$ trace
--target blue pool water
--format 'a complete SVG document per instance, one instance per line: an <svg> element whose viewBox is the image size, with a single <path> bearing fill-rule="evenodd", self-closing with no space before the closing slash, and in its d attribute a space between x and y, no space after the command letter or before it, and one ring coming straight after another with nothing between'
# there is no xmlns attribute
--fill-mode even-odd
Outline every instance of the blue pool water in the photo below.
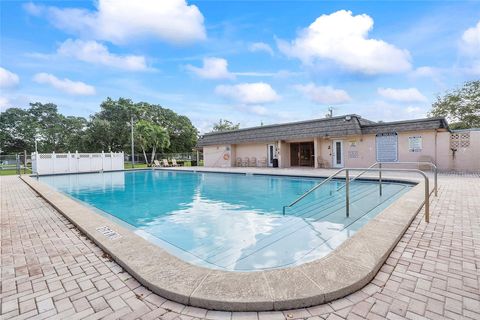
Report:
<svg viewBox="0 0 480 320"><path fill-rule="evenodd" d="M349 219L345 214L345 188L337 192L337 188L344 184L341 180L333 181L306 197L283 215L282 208L323 180L314 178L216 173L204 173L152 170L142 171L118 172L40 177L41 181L74 198L95 208L112 219L125 223L139 235L159 245L173 254L194 264L220 269L246 271L284 267L303 263L325 256L358 230L373 217L412 186L408 184L388 182L383 184L383 196L379 196L378 183L366 181L354 181L350 188L351 207Z"/></svg>

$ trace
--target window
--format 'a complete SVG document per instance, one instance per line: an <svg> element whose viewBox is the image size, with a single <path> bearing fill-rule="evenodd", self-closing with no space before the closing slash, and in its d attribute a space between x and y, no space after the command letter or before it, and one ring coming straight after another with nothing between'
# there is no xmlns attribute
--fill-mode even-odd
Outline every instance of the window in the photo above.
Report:
<svg viewBox="0 0 480 320"><path fill-rule="evenodd" d="M376 135L376 160L379 162L394 162L398 161L398 138L397 133L393 132L394 133L381 133Z"/></svg>

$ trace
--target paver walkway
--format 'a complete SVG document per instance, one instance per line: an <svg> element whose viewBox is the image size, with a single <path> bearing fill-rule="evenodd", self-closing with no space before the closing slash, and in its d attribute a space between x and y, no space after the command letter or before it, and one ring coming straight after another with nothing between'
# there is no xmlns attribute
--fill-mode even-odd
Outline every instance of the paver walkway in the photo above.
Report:
<svg viewBox="0 0 480 320"><path fill-rule="evenodd" d="M323 319L385 319L480 319L480 175L440 175L439 197L432 199L431 223L427 225L419 214L372 282L361 290L346 297L324 305L304 309L280 312L240 313L220 312L188 307L166 300L142 286L83 235L65 218L39 197L17 177L0 177L1 217L1 256L0 319L99 319L190 319L194 318L225 319L293 319L300 318Z"/></svg>

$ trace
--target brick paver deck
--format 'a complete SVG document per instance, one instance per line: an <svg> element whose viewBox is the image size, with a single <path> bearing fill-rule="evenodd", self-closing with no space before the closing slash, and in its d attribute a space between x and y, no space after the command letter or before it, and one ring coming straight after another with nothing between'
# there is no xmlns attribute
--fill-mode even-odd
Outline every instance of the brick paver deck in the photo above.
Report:
<svg viewBox="0 0 480 320"><path fill-rule="evenodd" d="M476 175L440 175L439 197L432 199L431 223L427 225L419 214L373 281L361 290L342 299L323 305L304 309L280 312L238 313L212 311L185 306L169 301L151 292L141 285L84 236L67 220L38 196L16 177L0 177L1 217L1 254L0 319L118 319L178 319L187 320L195 318L224 319L252 319L263 320L307 318L316 319L404 319L480 319L480 177Z"/></svg>

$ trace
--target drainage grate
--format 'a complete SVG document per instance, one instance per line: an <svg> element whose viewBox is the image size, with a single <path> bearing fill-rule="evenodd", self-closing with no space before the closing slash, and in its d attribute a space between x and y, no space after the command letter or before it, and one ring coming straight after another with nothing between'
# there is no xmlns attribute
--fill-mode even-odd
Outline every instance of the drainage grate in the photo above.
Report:
<svg viewBox="0 0 480 320"><path fill-rule="evenodd" d="M108 238L110 240L114 240L122 237L121 236L121 235L115 231L111 229L107 226L102 226L95 229L98 231Z"/></svg>

